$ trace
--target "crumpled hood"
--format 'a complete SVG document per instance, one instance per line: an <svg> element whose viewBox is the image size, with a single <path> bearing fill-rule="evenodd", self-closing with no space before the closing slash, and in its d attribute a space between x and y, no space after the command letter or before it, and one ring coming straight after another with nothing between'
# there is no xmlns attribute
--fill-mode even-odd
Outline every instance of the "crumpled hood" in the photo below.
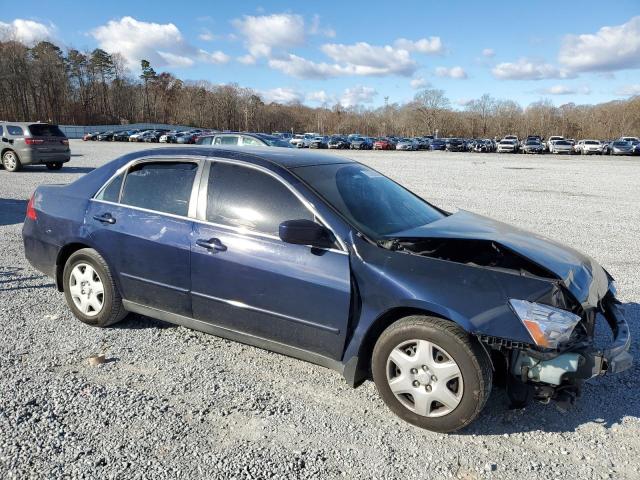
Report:
<svg viewBox="0 0 640 480"><path fill-rule="evenodd" d="M603 268L591 258L573 249L541 236L483 216L462 210L456 213L424 226L393 234L393 237L416 238L441 238L486 240L495 242L531 260L556 275L583 306L596 306L609 289L609 279Z"/></svg>

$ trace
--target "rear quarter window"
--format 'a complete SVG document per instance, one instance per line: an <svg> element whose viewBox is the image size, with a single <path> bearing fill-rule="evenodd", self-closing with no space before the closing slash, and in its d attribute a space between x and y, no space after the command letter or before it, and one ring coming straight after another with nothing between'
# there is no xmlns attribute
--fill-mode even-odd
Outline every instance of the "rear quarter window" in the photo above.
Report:
<svg viewBox="0 0 640 480"><path fill-rule="evenodd" d="M8 125L6 128L9 135L17 136L21 136L24 135L24 131L23 131L22 127L12 125Z"/></svg>
<svg viewBox="0 0 640 480"><path fill-rule="evenodd" d="M117 203L119 200L119 196L122 183L124 176L124 172L113 179L95 198L99 200L107 201Z"/></svg>
<svg viewBox="0 0 640 480"><path fill-rule="evenodd" d="M30 132L32 136L37 136L60 137L65 137L65 135L57 125L41 124L33 124L28 127Z"/></svg>

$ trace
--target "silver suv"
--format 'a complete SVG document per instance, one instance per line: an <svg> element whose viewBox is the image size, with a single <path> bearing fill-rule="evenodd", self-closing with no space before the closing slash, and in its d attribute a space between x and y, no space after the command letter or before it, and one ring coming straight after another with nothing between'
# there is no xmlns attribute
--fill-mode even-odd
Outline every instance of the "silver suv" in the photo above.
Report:
<svg viewBox="0 0 640 480"><path fill-rule="evenodd" d="M69 140L57 125L44 123L22 122L0 122L0 157L5 170L12 172L18 171L23 165L31 165L44 164L50 170L60 170L63 164L70 160Z"/></svg>

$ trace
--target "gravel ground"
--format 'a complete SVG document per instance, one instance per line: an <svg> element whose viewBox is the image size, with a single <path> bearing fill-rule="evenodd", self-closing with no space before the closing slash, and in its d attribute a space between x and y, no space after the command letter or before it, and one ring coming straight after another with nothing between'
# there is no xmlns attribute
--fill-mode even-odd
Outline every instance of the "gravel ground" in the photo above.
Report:
<svg viewBox="0 0 640 480"><path fill-rule="evenodd" d="M59 173L34 167L12 175L0 169L0 464L0 478L410 478L532 478L639 478L640 428L639 363L622 375L595 379L587 384L577 406L563 414L551 405L533 405L521 411L507 411L505 394L496 388L480 418L463 432L446 436L420 430L396 419L382 404L371 381L356 389L349 388L338 373L310 364L139 316L102 331L75 321L50 280L31 268L24 258L20 231L27 199L39 183L67 183L111 159L142 146L72 141L73 161ZM464 208L542 233L594 256L616 277L634 337L633 353L637 358L640 333L640 160L636 158L536 156L431 152L336 152L371 165L446 209ZM105 352L108 362L95 368L88 365L87 356Z"/></svg>

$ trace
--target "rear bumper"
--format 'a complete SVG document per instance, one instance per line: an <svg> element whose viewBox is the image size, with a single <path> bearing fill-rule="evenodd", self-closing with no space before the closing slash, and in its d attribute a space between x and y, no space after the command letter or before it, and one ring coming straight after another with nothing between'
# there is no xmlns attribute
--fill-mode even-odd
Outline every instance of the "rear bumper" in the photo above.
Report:
<svg viewBox="0 0 640 480"><path fill-rule="evenodd" d="M71 154L69 148L67 151L55 152L41 152L36 150L26 149L18 152L19 159L22 165L34 165L50 163L59 163L57 162L65 163L70 161Z"/></svg>

